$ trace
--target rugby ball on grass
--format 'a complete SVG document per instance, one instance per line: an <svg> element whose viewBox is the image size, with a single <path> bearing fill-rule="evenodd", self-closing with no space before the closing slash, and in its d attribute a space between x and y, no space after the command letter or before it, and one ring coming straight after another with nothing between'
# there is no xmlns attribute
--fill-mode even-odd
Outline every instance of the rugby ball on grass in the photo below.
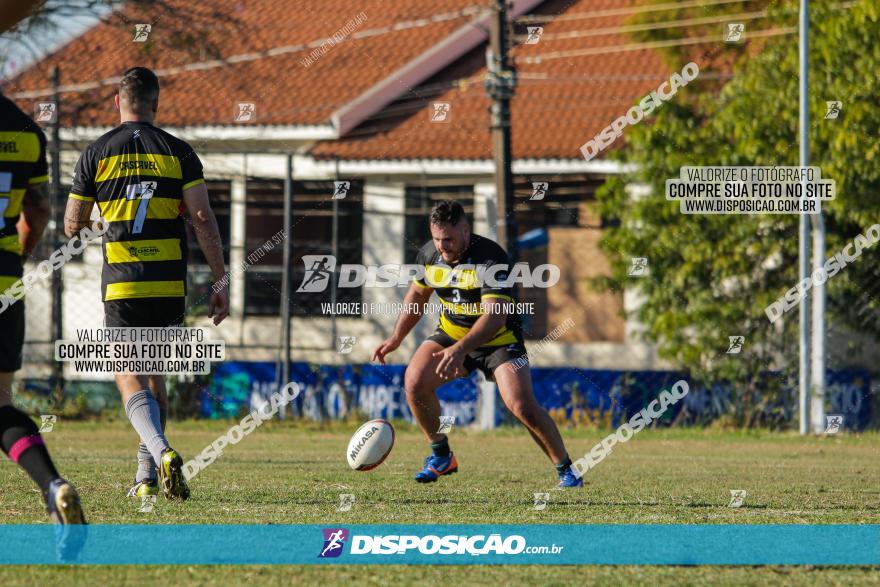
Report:
<svg viewBox="0 0 880 587"><path fill-rule="evenodd" d="M393 427L386 420L376 419L363 424L353 435L348 445L347 452L348 463L351 468L358 471L368 471L380 465L386 458L393 447L395 435Z"/></svg>

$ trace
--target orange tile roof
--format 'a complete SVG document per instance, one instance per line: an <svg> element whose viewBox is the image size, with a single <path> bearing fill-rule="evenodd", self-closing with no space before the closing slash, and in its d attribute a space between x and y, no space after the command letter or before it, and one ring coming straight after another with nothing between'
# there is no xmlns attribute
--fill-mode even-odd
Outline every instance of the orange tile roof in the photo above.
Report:
<svg viewBox="0 0 880 587"><path fill-rule="evenodd" d="M195 63L202 68L163 74L158 123L166 127L232 125L237 102L256 102L258 125L326 125L335 112L475 18L470 9L489 6L487 0L263 0L256 2L217 0L207 3L165 0L175 11L166 15L127 6L3 86L6 95L49 87L49 67L60 65L62 86L109 80L135 64L168 71ZM584 160L578 148L674 72L655 49L630 50L633 39L617 29L630 15L612 12L639 4L636 0L548 0L530 13L545 30L538 44L522 44L526 26L518 22L513 29L519 37L512 51L520 79L512 105L514 158ZM322 141L310 151L318 159L375 160L447 159L464 160L490 159L489 102L482 80L485 76L485 43L462 57L416 88L401 86L400 97L339 139ZM76 126L113 126L118 120L112 101L115 83L64 93L60 109L62 124ZM362 13L366 18L354 34L376 32L339 43L307 68L301 62L313 49L293 50L289 47L326 39ZM430 122L429 102L449 102L451 107L449 123ZM134 23L151 22L153 27L148 43L131 42ZM200 52L190 37L205 29L208 48ZM240 63L211 64L211 59L246 55ZM453 16L428 22L413 22L437 14ZM20 105L31 112L33 99L19 100ZM279 54L253 55L281 47Z"/></svg>
<svg viewBox="0 0 880 587"><path fill-rule="evenodd" d="M634 43L631 38L618 32L591 35L586 33L622 26L628 15L614 15L585 18L555 18L557 14L570 15L634 6L634 0L577 0L546 2L531 15L547 14L547 21L528 24L545 27L538 44L523 44L521 38L510 53L516 62L519 81L512 103L512 150L514 158L561 159L583 159L579 148L673 73L655 50L618 51L580 56L565 56L566 52L600 50ZM310 151L317 158L339 158L347 160L406 159L441 159L470 160L491 158L489 100L482 82L485 72L485 46L458 62L456 72L444 71L422 87L413 89L407 96L363 124L341 140L321 142ZM430 122L429 102L448 102L451 106L449 123ZM438 92L430 92L431 88L462 77L468 80ZM524 36L527 26L516 24L515 33Z"/></svg>
<svg viewBox="0 0 880 587"><path fill-rule="evenodd" d="M104 18L102 22L2 86L5 95L50 87L50 66L59 65L62 85L88 83L116 77L134 64L159 69L177 68L192 63L323 41L363 13L367 19L354 28L355 32L392 30L339 43L306 67L301 62L313 48L209 68L161 75L162 91L158 123L166 126L231 125L237 101L256 102L258 124L301 125L327 124L330 114L473 18L472 14L394 30L394 26L434 15L454 13L478 3L474 0L301 0L262 0L253 3L240 0L214 0L205 3L166 0L173 10L166 14L129 6ZM111 84L80 91L66 92L62 97L61 118L63 125L116 125L119 119L111 101L117 86ZM133 43L134 23L152 23L148 43ZM203 54L192 37L204 30L210 47ZM33 99L20 99L19 105L31 112Z"/></svg>

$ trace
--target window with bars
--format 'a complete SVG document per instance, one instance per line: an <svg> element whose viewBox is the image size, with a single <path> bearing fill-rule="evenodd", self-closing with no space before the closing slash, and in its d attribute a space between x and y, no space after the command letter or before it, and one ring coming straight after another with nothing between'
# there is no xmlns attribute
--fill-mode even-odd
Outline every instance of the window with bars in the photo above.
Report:
<svg viewBox="0 0 880 587"><path fill-rule="evenodd" d="M523 175L514 177L514 184L518 229L520 235L538 228L588 226L595 220L584 215L584 203L595 201L595 191L604 182L604 178L581 175Z"/></svg>
<svg viewBox="0 0 880 587"><path fill-rule="evenodd" d="M198 313L202 306L206 307L210 297L211 289L214 280L206 259L201 249L190 220L185 220L187 239L188 273L187 280L187 306L193 309L190 313ZM228 269L230 260L231 194L231 182L210 180L206 182L212 210L216 218L223 250L223 256L224 262Z"/></svg>
<svg viewBox="0 0 880 587"><path fill-rule="evenodd" d="M334 199L333 195L337 190L334 181L293 181L291 248L292 246L292 292L290 296L291 316L322 316L320 303L331 301L333 284L338 282L338 270L327 290L315 293L295 293L306 275L303 255L336 255L337 265L362 262L363 236L363 182L359 180L345 180L350 182L344 198ZM283 229L284 187L282 180L249 180L246 187L247 213L245 232L245 256L272 241L272 237ZM245 316L279 316L281 304L283 247L274 245L258 263L244 271L245 289ZM362 298L361 288L340 288L335 291L336 302L360 302Z"/></svg>

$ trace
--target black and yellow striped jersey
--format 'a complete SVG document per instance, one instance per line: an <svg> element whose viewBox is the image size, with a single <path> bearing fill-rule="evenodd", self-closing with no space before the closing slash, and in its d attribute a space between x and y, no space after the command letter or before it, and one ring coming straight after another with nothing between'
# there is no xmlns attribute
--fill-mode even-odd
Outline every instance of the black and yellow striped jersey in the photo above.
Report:
<svg viewBox="0 0 880 587"><path fill-rule="evenodd" d="M452 265L445 263L431 240L418 251L415 263L425 267L424 277L413 280L421 288L431 287L437 294L443 306L440 317L439 329L458 341L466 335L483 313L480 307L481 302L495 297L505 302L514 302L512 288L488 284L489 279L478 279L477 267L504 266L505 270L496 274L497 281L503 281L509 272L508 257L503 248L492 240L473 234L469 245L460 262ZM491 340L480 346L500 346L523 341L519 316L509 312L506 323Z"/></svg>
<svg viewBox="0 0 880 587"><path fill-rule="evenodd" d="M104 301L124 299L183 297L186 293L186 259L187 247L182 198L184 190L204 181L201 161L187 143L148 123L142 122L126 122L96 140L84 151L76 166L70 198L97 202L101 217L109 223L109 230L104 236L104 263L102 277L102 295Z"/></svg>
<svg viewBox="0 0 880 587"><path fill-rule="evenodd" d="M11 286L22 277L22 252L17 227L25 194L29 186L47 182L48 176L45 135L35 122L6 97L0 96L0 294Z"/></svg>

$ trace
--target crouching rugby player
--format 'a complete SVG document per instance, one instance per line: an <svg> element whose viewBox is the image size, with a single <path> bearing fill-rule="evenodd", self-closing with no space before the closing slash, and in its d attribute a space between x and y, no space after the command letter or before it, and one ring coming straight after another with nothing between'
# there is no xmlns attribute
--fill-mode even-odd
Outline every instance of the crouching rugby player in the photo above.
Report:
<svg viewBox="0 0 880 587"><path fill-rule="evenodd" d="M556 424L534 398L523 338L517 316L505 313L504 303L513 301L512 288L478 282L474 267L503 265L506 270L509 263L505 251L494 241L472 233L462 206L458 202L447 201L436 204L430 215L431 241L419 251L416 262L425 268L424 277L414 280L405 298L405 307L410 309L400 315L392 335L374 350L373 359L385 364L385 357L396 349L422 317L422 309L435 290L443 305L437 330L418 347L405 371L405 387L408 405L431 445L432 454L425 459L424 468L415 475L415 480L424 483L436 481L440 476L458 472L458 463L445 434L439 432L441 408L435 391L440 385L478 369L497 383L500 395L510 411L528 430L535 441L555 465L561 487L583 487L583 481L575 473ZM505 274L497 273L497 279L502 282Z"/></svg>

